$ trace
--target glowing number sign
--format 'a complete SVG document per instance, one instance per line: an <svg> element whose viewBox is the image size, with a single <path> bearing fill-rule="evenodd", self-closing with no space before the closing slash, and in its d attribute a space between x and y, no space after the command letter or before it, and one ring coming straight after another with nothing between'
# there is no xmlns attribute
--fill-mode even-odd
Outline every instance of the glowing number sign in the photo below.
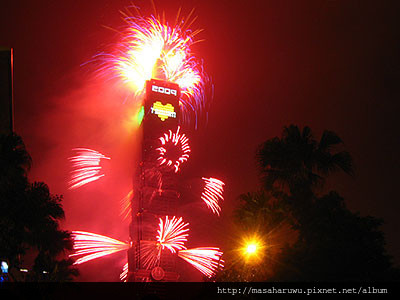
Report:
<svg viewBox="0 0 400 300"><path fill-rule="evenodd" d="M177 96L177 90L175 89L165 87L161 87L156 85L152 85L152 89L150 89L154 92L157 92L162 94L171 95Z"/></svg>
<svg viewBox="0 0 400 300"><path fill-rule="evenodd" d="M176 112L174 111L174 107L172 104L168 103L169 104L164 105L159 101L158 101L152 104L151 111L152 114L156 114L162 121L165 121L169 117L176 118Z"/></svg>

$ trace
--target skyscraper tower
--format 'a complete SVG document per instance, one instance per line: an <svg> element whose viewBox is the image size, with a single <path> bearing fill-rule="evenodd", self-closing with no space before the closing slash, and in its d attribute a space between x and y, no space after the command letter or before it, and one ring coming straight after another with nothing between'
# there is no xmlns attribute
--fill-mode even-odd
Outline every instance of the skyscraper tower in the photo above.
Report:
<svg viewBox="0 0 400 300"><path fill-rule="evenodd" d="M161 251L160 246L156 240L160 219L164 219L169 216L175 216L180 195L178 186L180 165L189 157L183 153L188 152L187 138L180 133L179 120L180 114L179 105L180 89L177 84L165 81L152 79L146 82L146 94L144 104L143 134L141 160L134 182L134 194L131 205L132 209L132 220L130 231L132 245L128 253L128 260L129 270L128 281L176 281L180 278L176 268L176 255L168 251Z"/></svg>
<svg viewBox="0 0 400 300"><path fill-rule="evenodd" d="M131 214L129 241L125 242L97 234L84 231L73 231L75 253L71 255L78 257L76 264L82 263L128 249L128 262L124 264L120 279L124 281L149 282L178 281L180 276L176 264L177 257L187 262L209 279L223 266L222 251L217 247L199 247L195 241L190 240L191 248L187 248L189 225L179 214L182 202L180 190L182 180L180 169L189 158L190 150L189 141L180 125L187 124L196 130L199 124L208 119L208 94L212 92L208 77L203 70L202 62L196 59L190 49L199 30L189 30L190 25L196 20L192 16L193 11L186 17L182 17L179 10L173 27L157 14L149 17L124 15L128 26L114 54L104 56L105 63L110 64L109 70L134 92L132 99L136 100L144 94L143 105L136 116L136 120L141 124L142 137L135 141L141 145L141 154L133 182L133 188L123 200L123 216ZM77 155L70 158L74 163L74 170L71 188L76 188L105 176L101 172L100 159L111 159L97 151L84 148L75 148ZM203 201L212 213L219 216L221 208L219 202L223 200L223 182L215 178L200 177L203 181L203 193L198 195L198 200Z"/></svg>

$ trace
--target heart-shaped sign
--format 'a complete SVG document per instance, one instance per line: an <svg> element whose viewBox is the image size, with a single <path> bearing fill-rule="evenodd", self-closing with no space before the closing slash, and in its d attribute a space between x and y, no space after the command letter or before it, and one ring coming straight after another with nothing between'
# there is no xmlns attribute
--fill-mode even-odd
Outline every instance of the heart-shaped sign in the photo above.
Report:
<svg viewBox="0 0 400 300"><path fill-rule="evenodd" d="M168 103L169 104L164 105L159 101L155 101L157 102L154 102L152 107L151 108L151 113L155 114L163 121L165 121L169 117L176 118L176 112L174 111L174 107L173 105Z"/></svg>

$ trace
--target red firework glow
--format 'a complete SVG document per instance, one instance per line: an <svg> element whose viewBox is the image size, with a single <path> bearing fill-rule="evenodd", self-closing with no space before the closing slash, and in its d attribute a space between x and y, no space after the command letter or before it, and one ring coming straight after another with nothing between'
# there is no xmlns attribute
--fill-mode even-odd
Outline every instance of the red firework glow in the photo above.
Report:
<svg viewBox="0 0 400 300"><path fill-rule="evenodd" d="M100 160L105 159L109 160L110 158L94 150L83 148L75 148L71 150L78 152L77 155L69 158L72 163L73 170L71 173L71 179L68 183L69 185L69 189L74 189L82 186L86 184L97 180L104 176L101 172Z"/></svg>
<svg viewBox="0 0 400 300"><path fill-rule="evenodd" d="M82 256L73 264L81 264L91 260L109 255L129 248L129 244L112 238L97 234L81 231L72 231L72 236L74 243L73 247L76 252L69 257Z"/></svg>
<svg viewBox="0 0 400 300"><path fill-rule="evenodd" d="M183 222L182 217L178 219L174 216L170 221L167 215L164 222L162 218L159 219L160 223L159 224L159 230L156 232L158 233L157 240L161 247L161 249L168 248L172 253L176 253L176 250L182 250L187 248L183 245L187 240L188 233L184 233L190 229L186 228L189 224Z"/></svg>
<svg viewBox="0 0 400 300"><path fill-rule="evenodd" d="M190 249L184 250L180 250L177 255L188 262L205 275L210 278L215 274L217 270L223 268L225 262L221 259L222 253L219 248L207 247L201 247L197 248Z"/></svg>
<svg viewBox="0 0 400 300"><path fill-rule="evenodd" d="M190 47L195 43L194 38L199 31L188 30L195 19L191 19L192 11L186 19L180 17L178 12L175 25L171 26L164 20L155 17L143 18L138 11L138 16L131 16L128 10L128 15L124 14L127 27L122 34L122 40L117 46L117 52L113 55L103 55L107 63L112 63L110 68L114 76L121 78L124 83L138 95L144 92L145 82L153 78L161 79L179 84L181 91L180 105L185 121L189 121L193 113L195 117L197 123L198 115L206 108L204 93L207 77L204 73L202 63L193 56Z"/></svg>
<svg viewBox="0 0 400 300"><path fill-rule="evenodd" d="M203 71L202 63L194 57L190 48L195 43L194 38L198 31L188 30L195 19L191 19L192 11L187 18L181 18L179 12L174 26L170 26L163 18L152 16L148 18L124 15L127 27L122 33L122 39L112 54L102 54L98 56L104 63L101 71L111 71L114 77L120 78L134 100L140 102L145 100L146 81L153 79L167 81L179 86L173 104L179 114L179 124L194 123L197 130L198 122L202 121L200 117L208 108L207 98L205 94L208 87L209 79ZM163 267L163 254L169 255L167 249L173 254L174 260L179 256L191 264L206 276L212 277L219 267L223 267L222 252L217 248L204 247L187 250L185 243L188 238L189 224L182 221L182 217L168 216L169 210L159 220L157 235L149 240L135 239L135 252L128 251L129 261L133 261L131 254L137 255L136 249L140 251L139 267L150 270L157 266ZM172 198L168 193L177 191L169 190L169 178L166 178L165 190L163 190L163 175L169 176L180 171L181 165L188 160L191 151L188 138L178 129L166 127L163 135L153 141L156 145L151 155L154 160L151 169L145 170L145 178L152 182L152 192L143 189L148 187L138 186L137 195L144 194L149 203L156 196L162 200ZM98 258L129 249L132 244L97 234L81 231L72 231L75 252L69 256L77 258L75 266ZM105 176L100 164L102 159L111 159L95 150L75 147L76 155L69 158L72 164L71 179L68 184L70 189L75 189ZM213 212L219 215L221 209L218 202L223 200L223 182L212 178L202 178L207 182L201 198ZM136 222L135 204L132 189L121 201L121 215L125 221L130 215ZM130 266L127 262L123 267L120 277L121 281L127 281ZM141 110L139 125L143 118L144 106ZM149 276L142 281L152 281ZM179 109L176 101L179 95ZM138 270L136 265L132 270Z"/></svg>
<svg viewBox="0 0 400 300"><path fill-rule="evenodd" d="M205 177L201 178L205 181L205 185L201 198L213 212L219 216L221 209L221 208L218 201L223 200L223 189L224 183L220 180L213 178L203 178Z"/></svg>
<svg viewBox="0 0 400 300"><path fill-rule="evenodd" d="M161 143L161 147L155 149L158 150L160 155L157 160L158 160L160 165L170 166L174 168L175 173L177 173L181 164L185 162L189 158L190 148L188 143L189 139L183 134L179 133L180 127L179 125L175 134L169 129L169 134L165 133L164 136L160 137L159 139ZM176 159L168 157L168 153L167 149L172 147L180 147L181 152L180 156Z"/></svg>

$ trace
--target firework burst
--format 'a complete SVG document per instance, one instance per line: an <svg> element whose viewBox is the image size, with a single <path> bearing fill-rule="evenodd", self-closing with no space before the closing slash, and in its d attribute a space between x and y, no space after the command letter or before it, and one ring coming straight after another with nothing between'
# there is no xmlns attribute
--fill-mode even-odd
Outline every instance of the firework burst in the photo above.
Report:
<svg viewBox="0 0 400 300"><path fill-rule="evenodd" d="M189 249L185 250L181 250L178 252L178 256L188 262L205 275L210 278L215 274L217 270L223 268L224 262L221 258L223 253L218 248L208 247L200 247L198 248Z"/></svg>
<svg viewBox="0 0 400 300"><path fill-rule="evenodd" d="M192 55L191 46L196 42L194 38L201 30L192 31L189 28L196 18L191 18L193 11L186 18L180 17L179 11L174 25L169 25L165 19L161 21L159 17L152 16L145 18L138 11L135 17L128 10L128 14L123 13L126 24L126 29L122 31L122 40L117 46L116 54L110 55L102 55L107 64L107 68L112 70L113 77L118 77L138 95L142 94L145 89L145 81L152 79L159 79L177 83L181 89L180 104L184 122L189 122L194 114L196 125L198 117L206 108L205 88L209 78L203 71L202 63Z"/></svg>
<svg viewBox="0 0 400 300"><path fill-rule="evenodd" d="M142 255L143 260L142 262L145 268L147 269L151 269L156 266L159 265L161 256L161 249L160 245L157 245L157 242L153 241L141 241L140 244L140 251Z"/></svg>
<svg viewBox="0 0 400 300"><path fill-rule="evenodd" d="M72 164L71 180L68 182L69 186L69 189L75 189L91 182L95 181L106 175L101 172L102 168L100 165L101 158L102 159L110 160L110 158L94 150L83 148L74 148L73 151L76 151L76 155L68 159Z"/></svg>
<svg viewBox="0 0 400 300"><path fill-rule="evenodd" d="M72 231L72 237L74 244L75 253L70 255L70 257L81 256L80 258L75 261L75 265L84 263L91 260L109 255L129 248L129 244L112 238L101 235L88 232L80 231Z"/></svg>
<svg viewBox="0 0 400 300"><path fill-rule="evenodd" d="M124 282L128 281L127 280L128 270L128 261L123 267L123 269L120 275L120 280Z"/></svg>
<svg viewBox="0 0 400 300"><path fill-rule="evenodd" d="M157 160L159 161L160 166L164 165L169 167L173 167L176 174L179 171L180 165L189 159L190 147L188 143L189 139L185 135L179 132L180 128L178 125L177 131L174 134L170 129L168 135L166 132L162 137L158 138L161 144L161 147L157 148L159 152L159 156ZM167 150L173 147L180 147L181 155L176 159L168 157L168 152Z"/></svg>
<svg viewBox="0 0 400 300"><path fill-rule="evenodd" d="M220 215L221 208L218 202L223 200L223 191L224 183L220 180L213 178L203 178L205 177L201 178L205 181L205 185L201 198L212 211L215 214Z"/></svg>
<svg viewBox="0 0 400 300"><path fill-rule="evenodd" d="M157 237L157 241L161 247L161 249L168 248L172 253L176 253L177 250L182 250L187 248L183 245L187 240L188 235L186 232L190 229L186 228L189 224L183 222L182 217L178 218L174 217L170 219L166 216L164 221L161 217L159 220L159 228Z"/></svg>

